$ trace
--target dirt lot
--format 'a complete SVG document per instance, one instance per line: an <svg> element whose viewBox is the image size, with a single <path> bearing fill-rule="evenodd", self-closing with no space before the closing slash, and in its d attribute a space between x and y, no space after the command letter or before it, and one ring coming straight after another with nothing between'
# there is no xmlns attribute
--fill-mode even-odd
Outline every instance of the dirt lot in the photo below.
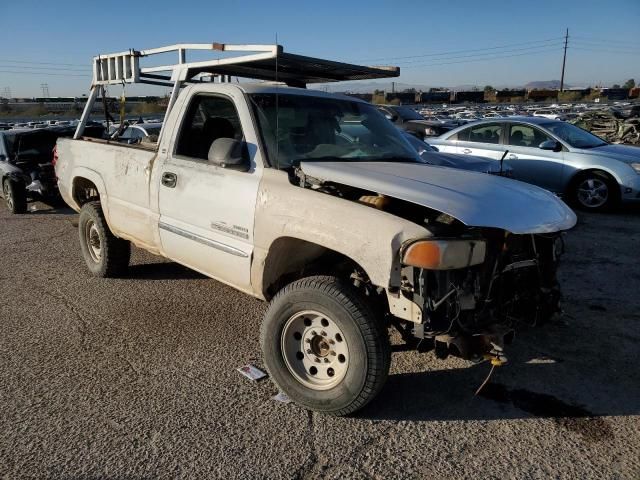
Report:
<svg viewBox="0 0 640 480"><path fill-rule="evenodd" d="M75 213L68 211L53 211L38 203L39 211L13 217L0 207L0 478L38 477L61 478L473 478L640 478L640 214L638 210L612 215L580 215L579 225L569 234L563 272L566 316L545 328L523 332L507 352L512 363L497 371L483 397L472 396L490 368L458 360L437 361L432 355L396 349L389 382L377 400L354 418L329 418L271 400L277 389L268 381L252 384L234 370L249 361L261 366L257 331L265 305L191 271L135 249L130 279L100 280L88 276L79 254Z"/></svg>

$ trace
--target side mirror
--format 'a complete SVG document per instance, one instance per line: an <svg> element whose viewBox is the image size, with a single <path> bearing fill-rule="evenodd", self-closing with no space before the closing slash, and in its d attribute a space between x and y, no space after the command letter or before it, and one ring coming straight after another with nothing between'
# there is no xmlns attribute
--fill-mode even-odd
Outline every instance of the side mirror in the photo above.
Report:
<svg viewBox="0 0 640 480"><path fill-rule="evenodd" d="M386 113L385 116L388 120L394 123L398 120L398 115L394 115Z"/></svg>
<svg viewBox="0 0 640 480"><path fill-rule="evenodd" d="M210 163L223 168L245 172L249 170L249 163L247 147L245 141L240 141L230 138L219 138L213 142L208 152L208 160Z"/></svg>
<svg viewBox="0 0 640 480"><path fill-rule="evenodd" d="M562 150L562 145L560 142L553 140L547 140L539 144L539 148L543 150L548 150L556 152L558 152Z"/></svg>

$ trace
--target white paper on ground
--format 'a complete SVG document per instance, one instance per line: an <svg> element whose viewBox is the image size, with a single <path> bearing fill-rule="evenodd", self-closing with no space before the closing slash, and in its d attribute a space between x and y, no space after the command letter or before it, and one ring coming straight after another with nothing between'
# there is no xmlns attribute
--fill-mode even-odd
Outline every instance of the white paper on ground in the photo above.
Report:
<svg viewBox="0 0 640 480"><path fill-rule="evenodd" d="M237 370L242 374L251 380L256 381L266 377L267 375L266 373L251 364L246 365L238 368Z"/></svg>
<svg viewBox="0 0 640 480"><path fill-rule="evenodd" d="M284 403L286 404L291 403L291 399L284 393L283 392L279 392L278 394L272 397L273 400Z"/></svg>

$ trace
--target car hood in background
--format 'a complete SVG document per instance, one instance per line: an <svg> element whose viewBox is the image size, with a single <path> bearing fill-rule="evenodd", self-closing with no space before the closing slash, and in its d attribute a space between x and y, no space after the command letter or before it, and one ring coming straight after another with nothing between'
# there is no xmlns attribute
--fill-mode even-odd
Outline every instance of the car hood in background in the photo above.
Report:
<svg viewBox="0 0 640 480"><path fill-rule="evenodd" d="M498 173L500 170L500 161L490 160L483 157L468 155L464 155L440 152L435 152L425 151L420 155L422 159L433 165L467 170L477 172L481 172L485 173L489 172ZM512 167L506 161L503 165L503 171L513 171Z"/></svg>
<svg viewBox="0 0 640 480"><path fill-rule="evenodd" d="M470 226L499 228L516 234L535 233L546 233L567 230L575 225L576 217L572 210L554 195L547 191L535 186L496 176L415 163L381 162L313 162L301 162L301 168L305 175L320 179L376 192L391 197L421 205L447 214Z"/></svg>
<svg viewBox="0 0 640 480"><path fill-rule="evenodd" d="M580 149L579 152L583 154L598 156L603 156L627 163L636 162L640 161L640 147L635 146L612 144L602 146L589 149Z"/></svg>

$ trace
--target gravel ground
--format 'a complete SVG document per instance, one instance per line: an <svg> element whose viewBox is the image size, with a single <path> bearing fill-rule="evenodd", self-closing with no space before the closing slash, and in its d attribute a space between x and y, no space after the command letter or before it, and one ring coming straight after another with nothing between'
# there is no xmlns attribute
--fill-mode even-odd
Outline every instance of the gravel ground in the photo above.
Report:
<svg viewBox="0 0 640 480"><path fill-rule="evenodd" d="M252 384L234 369L249 362L262 367L257 331L266 305L217 282L136 249L129 279L102 280L89 277L79 253L75 213L35 204L38 210L14 217L0 207L0 478L330 478L497 478L640 478L640 328L639 268L640 216L637 210L609 215L580 215L579 225L569 234L563 271L566 316L541 329L522 332L508 351L510 364L498 370L482 396L472 395L488 373L488 364L474 365L458 359L436 360L433 355L402 350L396 337L391 377L379 398L353 418L330 418L271 400L277 389L267 380Z"/></svg>

